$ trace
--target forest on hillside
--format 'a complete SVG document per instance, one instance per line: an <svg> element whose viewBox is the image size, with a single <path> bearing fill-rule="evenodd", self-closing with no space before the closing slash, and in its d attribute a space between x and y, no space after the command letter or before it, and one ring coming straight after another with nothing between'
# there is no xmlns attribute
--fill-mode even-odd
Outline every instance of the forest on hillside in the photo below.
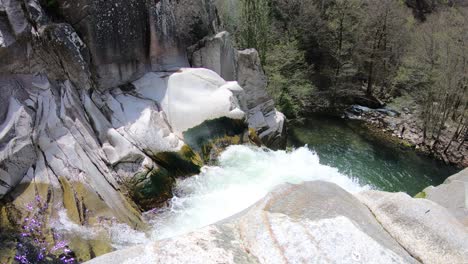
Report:
<svg viewBox="0 0 468 264"><path fill-rule="evenodd" d="M316 112L338 114L351 105L356 104L377 108L387 103L405 101L413 105L421 124L423 132L423 142L430 140L436 143L447 127L451 127L449 137L461 147L468 135L468 4L461 1L426 0L218 0L218 7L225 28L233 34L240 48L255 47L259 52L266 72L269 78L269 91L288 118L297 120Z"/></svg>

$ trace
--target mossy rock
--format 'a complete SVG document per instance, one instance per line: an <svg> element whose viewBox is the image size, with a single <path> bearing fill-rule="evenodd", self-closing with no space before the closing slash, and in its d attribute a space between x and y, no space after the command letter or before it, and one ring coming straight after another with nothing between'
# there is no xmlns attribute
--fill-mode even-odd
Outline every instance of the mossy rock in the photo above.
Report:
<svg viewBox="0 0 468 264"><path fill-rule="evenodd" d="M5 197L4 204L0 204L0 229L2 234L6 234L5 230L9 230L9 241L0 241L2 245L8 245L8 247L4 246L0 254L1 258L0 263L10 263L11 256L15 256L17 251L16 246L20 239L24 240L20 235L23 231L22 226L26 217L37 219L41 219L42 227L40 240L52 246L57 242L55 236L55 231L50 225L51 221L59 217L59 210L63 207L57 205L62 204L67 213L68 218L78 226L99 227L102 222L108 220L118 221L119 217L116 212L107 206L97 193L94 192L91 187L81 182L70 181L63 177L59 177L60 188L55 188L50 184L35 182L25 182L20 184L12 193ZM81 261L86 261L97 256L113 251L110 240L105 231L99 240L85 238L73 233L65 233L61 239L66 240L70 248ZM128 211L135 216L132 220L121 216L122 219L128 219L128 222L122 222L136 228L144 229L145 225L139 216L140 212L135 209L129 202L126 206ZM37 212L28 210L26 205L33 203L33 208L37 208L36 204L40 198L40 203L44 206L40 213L41 217L37 217ZM35 243L28 243L29 247L34 248Z"/></svg>
<svg viewBox="0 0 468 264"><path fill-rule="evenodd" d="M215 140L222 139L226 140L227 138L240 137L247 131L248 127L244 120L232 119L225 117L215 119L203 122L201 125L195 127L188 130L183 134L185 142L196 152L200 153L201 155L206 154L205 147L211 145ZM244 143L240 141L236 144Z"/></svg>
<svg viewBox="0 0 468 264"><path fill-rule="evenodd" d="M18 233L11 229L0 226L0 263L14 263L14 258L16 254L16 250L17 240Z"/></svg>
<svg viewBox="0 0 468 264"><path fill-rule="evenodd" d="M406 140L404 140L402 139L400 144L405 148L414 148L414 145L409 142Z"/></svg>
<svg viewBox="0 0 468 264"><path fill-rule="evenodd" d="M203 162L199 155L192 150L189 146L185 145L177 152L163 152L156 154L152 158L160 167L147 171L143 171L136 174L128 183L131 197L143 210L147 210L164 205L165 202L172 197L172 189L175 183L175 179L179 177L186 177L200 173L200 169L203 165Z"/></svg>
<svg viewBox="0 0 468 264"><path fill-rule="evenodd" d="M262 145L262 141L258 135L255 129L253 128L249 128L249 135L248 133L249 140L259 147Z"/></svg>
<svg viewBox="0 0 468 264"><path fill-rule="evenodd" d="M162 152L157 154L152 157L155 162L166 171L163 173L167 173L174 177L188 176L196 174L200 172L200 168L203 166L203 162L200 156L196 153L188 146L184 145L179 152Z"/></svg>
<svg viewBox="0 0 468 264"><path fill-rule="evenodd" d="M173 195L172 193L173 187L175 183L175 179L181 177L186 177L200 173L200 170L204 163L199 154L193 151L188 145L184 145L179 152L162 152L155 155L151 158L160 166L150 170L137 173L127 184L132 198L143 210L147 210L164 205Z"/></svg>
<svg viewBox="0 0 468 264"><path fill-rule="evenodd" d="M151 157L159 167L137 173L127 184L129 187L131 198L144 210L149 210L153 208L162 206L173 196L172 191L177 178L186 177L199 174L202 166L209 163L216 157L227 147L232 145L245 143L244 135L247 131L247 126L243 120L239 120L223 117L217 119L205 121L200 125L190 129L183 134L186 144L177 152L163 152L155 154Z"/></svg>
<svg viewBox="0 0 468 264"><path fill-rule="evenodd" d="M427 197L427 194L423 191L421 192L420 192L414 196L414 198L418 198L423 199Z"/></svg>
<svg viewBox="0 0 468 264"><path fill-rule="evenodd" d="M149 210L153 208L162 206L166 201L172 197L172 193L173 187L175 183L175 179L170 172L163 168L158 168L147 172L143 172L139 173L132 179L130 183L131 187L131 195L133 200L144 210Z"/></svg>
<svg viewBox="0 0 468 264"><path fill-rule="evenodd" d="M114 250L111 244L110 238L107 234L103 234L97 239L86 239L86 240L79 236L74 235L67 237L65 237L69 243L68 244L73 251L76 255L78 261L83 262L105 254L113 251Z"/></svg>

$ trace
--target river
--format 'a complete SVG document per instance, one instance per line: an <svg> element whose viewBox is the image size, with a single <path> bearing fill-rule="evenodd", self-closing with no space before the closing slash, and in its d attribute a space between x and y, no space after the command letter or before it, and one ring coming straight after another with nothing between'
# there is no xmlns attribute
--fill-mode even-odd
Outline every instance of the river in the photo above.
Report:
<svg viewBox="0 0 468 264"><path fill-rule="evenodd" d="M460 170L418 153L414 150L384 141L374 136L360 125L360 121L346 120L331 118L315 117L308 120L305 124L291 127L289 137L289 146L302 146L306 144L319 155L322 164L337 168L342 174L358 178L361 184L370 185L380 190L392 192L405 192L413 196L428 186L441 184L449 176Z"/></svg>
<svg viewBox="0 0 468 264"><path fill-rule="evenodd" d="M167 207L156 209L146 213L145 216L152 227L150 232L145 234L129 234L120 228L113 239L117 248L125 247L130 240L142 243L180 235L229 217L247 208L263 197L277 186L284 183L299 183L303 181L323 180L335 183L352 193L370 189L390 191L402 191L413 195L430 185L436 185L442 183L444 179L459 170L418 154L414 151L389 144L372 137L355 122L326 118L314 118L305 124L293 127L290 131L289 149L276 151L250 146L231 146L221 154L217 166L205 166L199 175L177 181L174 196Z"/></svg>

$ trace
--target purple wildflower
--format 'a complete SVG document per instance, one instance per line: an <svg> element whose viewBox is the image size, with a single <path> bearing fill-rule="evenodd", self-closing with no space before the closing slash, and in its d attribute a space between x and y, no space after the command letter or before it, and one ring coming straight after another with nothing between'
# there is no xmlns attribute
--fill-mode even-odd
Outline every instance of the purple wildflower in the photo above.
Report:
<svg viewBox="0 0 468 264"><path fill-rule="evenodd" d="M49 263L49 261L53 261L53 263L76 263L74 252L68 248L68 242L61 240L58 234L53 235L54 239L58 242L54 245L49 244L42 230L47 221L46 213L48 206L46 202L42 203L41 197L37 195L34 201L25 205L29 216L25 218L22 227L23 231L19 237L19 241L17 245L17 254L15 257L16 262L21 264L44 263Z"/></svg>
<svg viewBox="0 0 468 264"><path fill-rule="evenodd" d="M15 256L15 260L22 264L29 264L29 262L26 256L24 255L18 255L20 256Z"/></svg>

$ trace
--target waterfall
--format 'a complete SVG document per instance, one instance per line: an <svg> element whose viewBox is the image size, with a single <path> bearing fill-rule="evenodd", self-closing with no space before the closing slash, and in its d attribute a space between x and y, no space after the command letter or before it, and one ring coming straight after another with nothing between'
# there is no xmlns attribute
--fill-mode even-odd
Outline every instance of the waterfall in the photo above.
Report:
<svg viewBox="0 0 468 264"><path fill-rule="evenodd" d="M189 232L229 217L249 207L262 198L277 186L284 183L291 183L295 184L305 181L321 180L335 183L350 192L355 192L371 188L367 186L361 186L358 181L340 173L334 168L320 164L318 155L306 147L302 147L289 152L281 150L277 151L249 146L238 145L231 146L220 155L218 165L204 167L199 175L177 181L175 195L167 208L159 209L147 214L153 227L151 235L152 240L164 239Z"/></svg>

